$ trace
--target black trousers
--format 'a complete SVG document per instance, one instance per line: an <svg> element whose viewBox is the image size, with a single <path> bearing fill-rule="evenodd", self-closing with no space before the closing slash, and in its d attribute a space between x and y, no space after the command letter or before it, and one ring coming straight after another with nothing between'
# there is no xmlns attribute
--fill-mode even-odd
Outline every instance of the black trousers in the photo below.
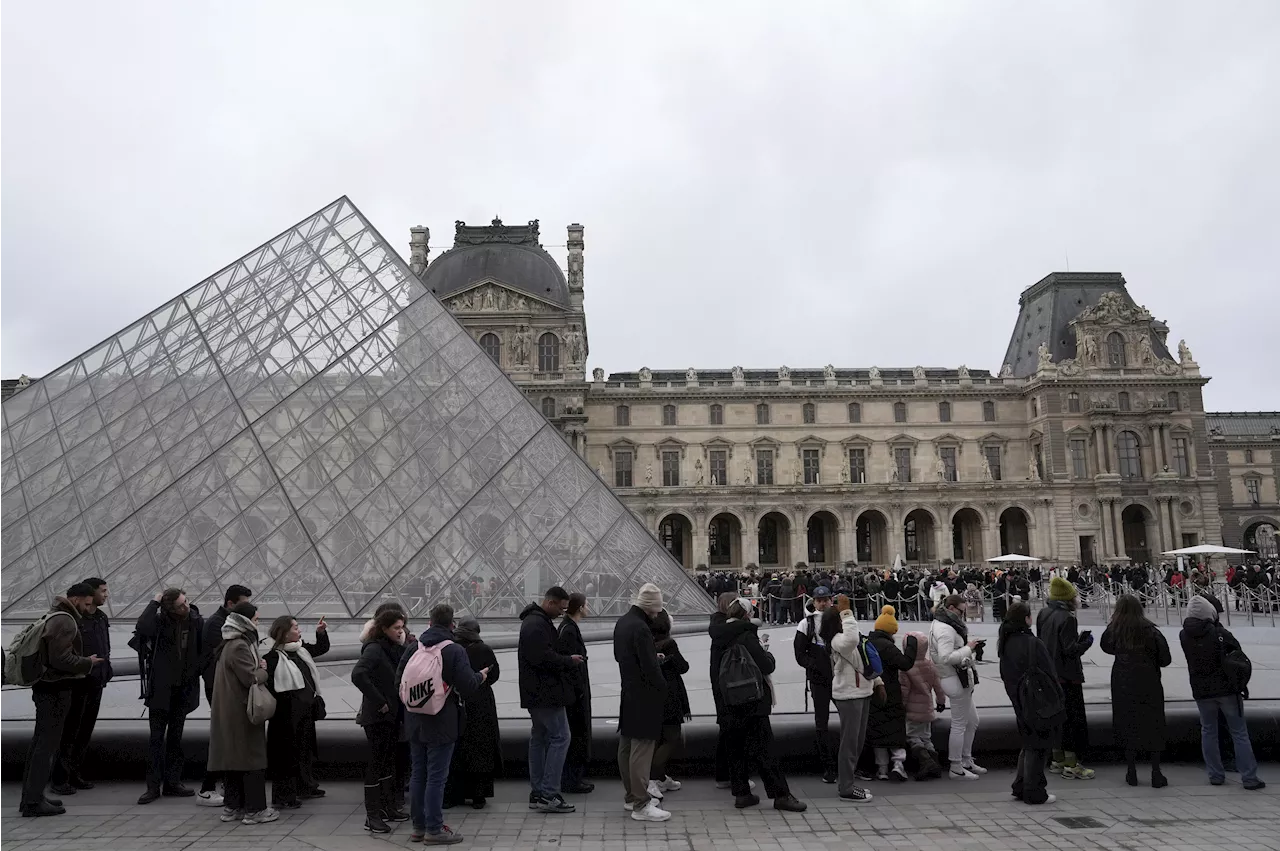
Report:
<svg viewBox="0 0 1280 851"><path fill-rule="evenodd" d="M823 684L810 681L810 693L813 701L816 739L819 761L824 772L833 772L837 769L835 750L829 730L829 721L832 705L831 688L830 684Z"/></svg>
<svg viewBox="0 0 1280 851"><path fill-rule="evenodd" d="M25 770L21 803L22 807L36 806L44 800L44 790L50 779L53 762L57 755L62 735L72 702L72 695L70 687L53 688L36 686L32 691L32 698L35 710L35 723L32 741Z"/></svg>
<svg viewBox="0 0 1280 851"><path fill-rule="evenodd" d="M149 744L150 761L147 776L148 789L159 789L163 786L175 786L180 783L185 760L182 744L182 739L187 715L185 711L151 708L149 712L150 739ZM175 691L170 700L170 706L182 706L181 692Z"/></svg>
<svg viewBox="0 0 1280 851"><path fill-rule="evenodd" d="M224 806L234 811L248 813L257 813L267 808L265 771L222 771L224 786Z"/></svg>
<svg viewBox="0 0 1280 851"><path fill-rule="evenodd" d="M369 759L366 765L364 780L364 786L376 786L385 780L392 780L396 775L396 768L398 737L398 725L393 723L369 725L363 727L370 749Z"/></svg>
<svg viewBox="0 0 1280 851"><path fill-rule="evenodd" d="M71 689L71 703L59 746L59 755L53 766L51 779L54 784L65 784L74 776L79 776L84 755L88 748L100 709L104 687L96 680L87 678L75 682Z"/></svg>
<svg viewBox="0 0 1280 851"><path fill-rule="evenodd" d="M774 748L774 740L768 716L729 717L723 727L728 755L731 788L735 797L750 794L749 778L751 773L758 773L763 781L767 795L772 799L790 795L788 784L780 768Z"/></svg>
<svg viewBox="0 0 1280 851"><path fill-rule="evenodd" d="M1047 799L1047 787L1046 766L1049 754L1048 750L1023 748L1019 754L1016 774L1011 787L1014 796L1029 804L1044 804Z"/></svg>
<svg viewBox="0 0 1280 851"><path fill-rule="evenodd" d="M718 718L718 731L715 755L715 779L717 783L730 783L730 759L727 744L728 739L725 722Z"/></svg>
<svg viewBox="0 0 1280 851"><path fill-rule="evenodd" d="M1082 759L1089 746L1087 719L1082 684L1062 683L1066 716L1062 734L1062 750L1072 752Z"/></svg>

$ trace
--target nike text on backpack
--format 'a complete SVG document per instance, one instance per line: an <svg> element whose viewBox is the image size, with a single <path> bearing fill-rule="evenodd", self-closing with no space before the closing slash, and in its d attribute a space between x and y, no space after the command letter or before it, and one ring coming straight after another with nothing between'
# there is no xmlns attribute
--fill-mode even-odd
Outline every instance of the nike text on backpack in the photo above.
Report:
<svg viewBox="0 0 1280 851"><path fill-rule="evenodd" d="M764 688L762 672L746 647L739 641L728 646L722 658L719 671L719 681L722 700L726 705L736 707L744 706L764 699Z"/></svg>
<svg viewBox="0 0 1280 851"><path fill-rule="evenodd" d="M45 625L50 618L59 616L72 617L67 611L52 611L45 614L19 632L5 652L4 659L4 683L24 687L31 687L41 680L47 671L47 663L41 652L41 647Z"/></svg>
<svg viewBox="0 0 1280 851"><path fill-rule="evenodd" d="M417 650L406 665L399 687L399 696L408 711L419 714L437 715L445 705L450 689L443 679L442 650L454 642L447 640L430 646L420 644Z"/></svg>

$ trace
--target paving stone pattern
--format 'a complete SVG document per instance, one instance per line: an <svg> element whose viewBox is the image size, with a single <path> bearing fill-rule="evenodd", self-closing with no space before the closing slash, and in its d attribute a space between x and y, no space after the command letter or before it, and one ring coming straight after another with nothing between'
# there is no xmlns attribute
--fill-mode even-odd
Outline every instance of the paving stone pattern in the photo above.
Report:
<svg viewBox="0 0 1280 851"><path fill-rule="evenodd" d="M1243 791L1235 774L1224 787L1210 787L1200 766L1165 766L1172 785L1164 790L1125 787L1122 768L1105 767L1093 782L1050 780L1059 801L1054 805L1031 808L1008 798L1012 771L995 769L978 782L872 783L875 800L862 806L844 802L814 777L792 778L793 791L811 804L806 814L782 814L763 804L750 810L734 810L729 794L706 780L691 781L666 799L674 817L662 825L633 822L622 809L621 787L616 780L598 778L596 793L572 797L578 812L560 817L530 813L526 806L527 785L517 781L500 781L497 796L483 812L457 808L446 813L446 820L465 835L467 841L455 847L477 851L720 851L882 851L900 849L999 851L1026 847L1179 851L1279 851L1280 783L1257 794ZM49 819L23 819L17 816L18 786L7 783L2 790L4 851L131 851L135 849L232 849L239 851L337 851L409 847L407 823L385 838L365 834L358 783L330 784L328 796L267 825L220 824L217 810L196 808L189 799L165 799L145 807L134 806L139 787L114 783L67 799L68 815ZM1076 820L1095 820L1101 827L1072 828Z"/></svg>

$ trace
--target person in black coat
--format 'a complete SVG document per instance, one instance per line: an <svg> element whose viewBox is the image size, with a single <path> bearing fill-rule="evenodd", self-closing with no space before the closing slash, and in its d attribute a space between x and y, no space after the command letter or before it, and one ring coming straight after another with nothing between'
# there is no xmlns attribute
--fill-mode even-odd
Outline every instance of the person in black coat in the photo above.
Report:
<svg viewBox="0 0 1280 851"><path fill-rule="evenodd" d="M360 656L352 670L351 681L361 691L362 698L356 721L364 730L370 749L364 777L365 829L373 833L390 833L386 820L403 821L408 817L395 806L398 795L396 776L396 752L402 721L403 708L399 698L397 669L404 651L405 637L405 619L403 613L395 609L385 611L368 624L361 636L363 642Z"/></svg>
<svg viewBox="0 0 1280 851"><path fill-rule="evenodd" d="M1064 703L1065 697L1047 646L1031 632L1031 610L1027 603L1019 602L1010 606L1000 629L997 648L1000 661L1000 675L1014 710L1021 744L1017 770L1012 786L1013 795L1028 804L1038 805L1055 802L1055 797L1047 792L1046 764L1050 751L1061 738L1061 714L1046 724L1038 719L1031 719L1029 710L1022 703L1021 684L1028 671L1037 668L1046 674L1040 680Z"/></svg>
<svg viewBox="0 0 1280 851"><path fill-rule="evenodd" d="M621 690L618 726L618 764L625 791L625 802L635 820L664 821L670 818L670 813L659 808L653 799L650 772L658 742L661 737L667 686L658 657L651 626L652 620L663 608L660 588L647 582L638 590L632 606L616 623L613 634L614 656L619 668Z"/></svg>
<svg viewBox="0 0 1280 851"><path fill-rule="evenodd" d="M685 721L691 719L691 709L683 675L689 672L690 665L681 653L677 642L671 635L671 618L664 609L651 620L651 628L663 675L667 686L663 712L661 735L651 766L650 777L659 792L679 791L682 784L669 776L670 760L682 743L681 727Z"/></svg>
<svg viewBox="0 0 1280 851"><path fill-rule="evenodd" d="M1091 631L1080 632L1075 612L1078 601L1076 586L1059 577L1054 577L1050 582L1048 603L1039 612L1036 623L1036 634L1046 645L1065 695L1066 716L1063 727L1061 744L1054 749L1050 770L1070 779L1093 779L1095 771L1081 765L1080 756L1088 747L1088 728L1083 693L1084 672L1081 659L1094 642Z"/></svg>
<svg viewBox="0 0 1280 851"><path fill-rule="evenodd" d="M871 699L865 745L874 748L879 780L891 779L900 782L909 779L905 767L907 739L906 732L906 711L898 672L908 671L914 666L918 652L916 638L908 636L904 645L905 653L896 646L894 638L899 628L894 607L885 605L867 638L879 655L883 667L882 680L884 687L883 696L877 692Z"/></svg>
<svg viewBox="0 0 1280 851"><path fill-rule="evenodd" d="M822 783L835 784L837 777L835 748L829 729L829 722L832 705L832 665L830 651L819 634L818 628L822 615L831 605L831 590L826 586L818 586L814 592L814 611L803 618L798 624L793 643L795 660L805 672L806 682L813 700L816 744L818 759L823 771Z"/></svg>
<svg viewBox="0 0 1280 851"><path fill-rule="evenodd" d="M1166 729L1165 702L1160 670L1172 662L1167 640L1155 625L1144 617L1141 603L1135 596L1125 594L1117 599L1112 618L1100 640L1101 651L1116 656L1111 673L1112 721L1115 744L1124 750L1128 767L1125 781L1131 786L1138 785L1136 766L1137 751L1150 753L1152 788L1162 788L1168 784L1160 769L1161 753L1165 745Z"/></svg>
<svg viewBox="0 0 1280 851"><path fill-rule="evenodd" d="M594 785L585 779L591 757L592 721L589 665L584 662L569 671L575 701L566 708L571 739L562 774L562 791L579 794L587 794L594 790ZM587 649L581 633L580 621L589 614L585 594L576 592L570 595L566 614L559 626L555 648L558 653L571 657L575 655L587 660Z"/></svg>
<svg viewBox="0 0 1280 851"><path fill-rule="evenodd" d="M566 707L575 703L575 695L568 674L585 661L580 654L565 655L556 651L557 632L553 620L565 614L570 596L562 587L554 586L547 590L541 603L532 603L521 612L517 652L520 705L529 712L532 727L529 748L530 806L542 813L569 813L575 808L564 800L561 791L563 769L571 738Z"/></svg>
<svg viewBox="0 0 1280 851"><path fill-rule="evenodd" d="M735 797L735 807L741 809L759 804L759 797L751 793L749 777L751 773L759 773L777 810L803 812L808 807L793 796L778 762L769 718L774 697L770 676L776 668L775 657L762 645L758 632L759 624L750 619L751 603L739 597L727 606L726 612L712 614L708 630L711 638L710 671L713 698L729 765L731 788ZM721 664L728 649L735 644L742 644L764 678L762 699L736 706L725 702L720 683Z"/></svg>
<svg viewBox="0 0 1280 851"><path fill-rule="evenodd" d="M473 809L483 809L487 798L494 796L494 777L501 773L502 761L496 700L491 687L500 677L500 667L493 650L480 638L480 626L476 618L461 619L454 631L454 641L466 651L472 669L477 672L487 670L486 679L465 702L463 727L455 748L444 796L444 807L448 808L469 800Z"/></svg>
<svg viewBox="0 0 1280 851"><path fill-rule="evenodd" d="M203 620L195 606L190 605L182 589L171 588L162 592L147 606L136 623L134 641L141 643L148 670L146 701L150 731L150 758L146 790L138 800L139 805L151 803L161 796L190 797L197 793L181 784L181 779L185 758L182 747L182 737L187 715L199 706L201 665L203 660L202 639Z"/></svg>
<svg viewBox="0 0 1280 851"><path fill-rule="evenodd" d="M93 590L92 607L81 613L79 626L84 656L96 656L101 660L84 679L76 679L71 686L72 702L62 734L58 758L53 761L50 788L56 794L65 795L94 788L94 784L84 779L80 772L80 765L90 742L100 709L104 689L113 676L110 655L109 618L102 608L109 597L106 581L99 578L90 578L81 583Z"/></svg>
<svg viewBox="0 0 1280 851"><path fill-rule="evenodd" d="M249 602L252 596L251 588L233 583L226 590L223 603L205 622L202 634L202 651L204 656L201 665L205 696L211 706L217 659L224 640L220 633L230 611L243 602ZM224 804L223 796L218 794L217 786L221 777L220 772L206 770L199 793L197 803L203 806L220 807ZM314 784L314 778L307 777L303 782Z"/></svg>
<svg viewBox="0 0 1280 851"><path fill-rule="evenodd" d="M263 645L263 657L267 664L267 688L277 700L277 709L269 721L267 730L268 776L272 783L272 805L279 809L297 809L300 805L304 775L310 775L310 767L314 761L315 724L324 705L318 686L318 673L313 660L327 653L331 646L323 617L316 626L315 644L304 643L297 621L287 614L274 619Z"/></svg>

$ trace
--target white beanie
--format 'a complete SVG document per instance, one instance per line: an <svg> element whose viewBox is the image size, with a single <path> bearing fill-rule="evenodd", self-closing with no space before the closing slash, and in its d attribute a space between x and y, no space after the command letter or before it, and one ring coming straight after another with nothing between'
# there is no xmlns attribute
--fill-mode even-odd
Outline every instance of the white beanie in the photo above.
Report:
<svg viewBox="0 0 1280 851"><path fill-rule="evenodd" d="M663 602L661 589L654 583L646 583L638 589L632 603L650 615L655 615L663 609Z"/></svg>
<svg viewBox="0 0 1280 851"><path fill-rule="evenodd" d="M1217 610L1209 600L1202 596L1196 595L1191 598L1187 607L1187 618L1213 621L1217 621Z"/></svg>

